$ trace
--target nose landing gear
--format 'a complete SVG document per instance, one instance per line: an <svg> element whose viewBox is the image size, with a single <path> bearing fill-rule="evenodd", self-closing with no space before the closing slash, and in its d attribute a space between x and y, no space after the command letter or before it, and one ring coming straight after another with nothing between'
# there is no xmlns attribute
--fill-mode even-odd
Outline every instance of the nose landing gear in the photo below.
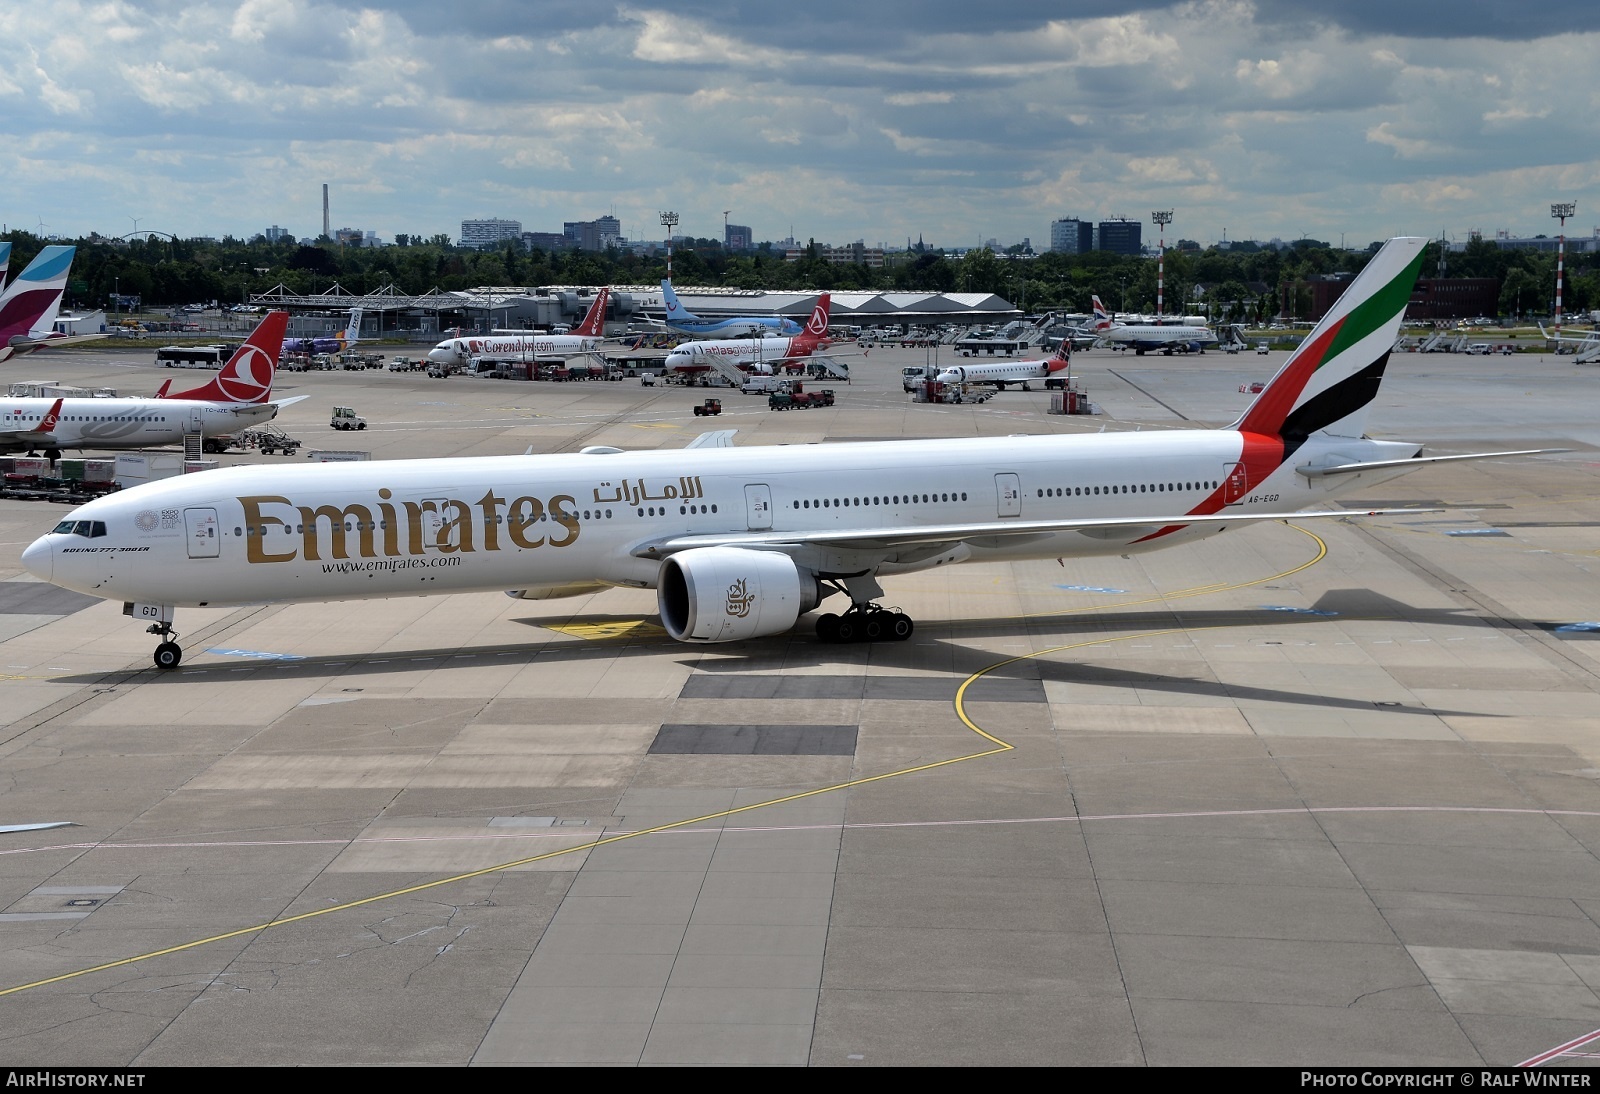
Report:
<svg viewBox="0 0 1600 1094"><path fill-rule="evenodd" d="M156 648L153 659L156 668L165 671L176 669L180 664L182 657L182 649L175 640L177 633L173 630L170 622L160 622L149 626L146 632L160 636L164 639Z"/></svg>

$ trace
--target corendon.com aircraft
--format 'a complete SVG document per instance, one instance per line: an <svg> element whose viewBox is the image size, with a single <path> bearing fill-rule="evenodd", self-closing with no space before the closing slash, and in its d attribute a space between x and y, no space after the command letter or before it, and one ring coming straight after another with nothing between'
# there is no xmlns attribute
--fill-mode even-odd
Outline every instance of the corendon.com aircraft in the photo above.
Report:
<svg viewBox="0 0 1600 1094"><path fill-rule="evenodd" d="M812 356L829 342L827 335L831 305L831 293L821 293L806 324L800 333L791 338L780 337L702 340L682 344L667 355L664 366L668 371L693 373L711 370L713 359L743 370L770 374L774 368Z"/></svg>
<svg viewBox="0 0 1600 1094"><path fill-rule="evenodd" d="M1030 390L1030 381L1047 378L1059 372L1065 372L1069 369L1071 346L1070 340L1064 337L1056 354L1049 359L980 365L963 365L953 366L939 373L936 378L938 382L948 384L977 383L991 384L1002 390L1009 384L1020 384L1023 390Z"/></svg>
<svg viewBox="0 0 1600 1094"><path fill-rule="evenodd" d="M64 588L119 601L161 637L155 664L172 669L182 657L171 630L175 607L328 600L510 589L526 600L578 595L609 586L656 588L662 625L673 639L693 643L729 642L783 633L833 591L847 593L851 608L816 621L821 639L908 638L914 624L904 614L877 607L880 577L962 562L1121 554L1183 544L1255 521L1348 514L1327 502L1426 465L1418 444L1368 440L1361 434L1422 259L1423 238L1400 238L1382 248L1239 421L1224 429L631 452L602 447L572 454L229 468L149 484L88 502L24 550L28 571Z"/></svg>
<svg viewBox="0 0 1600 1094"><path fill-rule="evenodd" d="M536 332L518 333L500 333L453 338L441 342L426 354L429 360L439 364L464 368L474 356L499 360L562 359L596 352L603 339L604 316L610 290L607 286L598 292L580 324L566 335L556 335Z"/></svg>
<svg viewBox="0 0 1600 1094"><path fill-rule="evenodd" d="M185 434L198 432L207 437L224 435L271 420L281 407L299 399L271 402L271 388L288 312L270 312L216 376L198 388L146 398L0 398L0 451L42 452L53 461L65 450L129 450L182 443ZM48 429L40 429L53 413L55 420Z"/></svg>

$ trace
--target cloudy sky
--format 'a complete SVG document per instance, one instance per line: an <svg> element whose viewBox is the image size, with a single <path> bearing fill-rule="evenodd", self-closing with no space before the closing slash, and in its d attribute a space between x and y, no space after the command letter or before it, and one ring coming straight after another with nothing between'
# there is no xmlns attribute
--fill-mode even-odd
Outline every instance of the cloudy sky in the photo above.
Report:
<svg viewBox="0 0 1600 1094"><path fill-rule="evenodd" d="M406 0L370 7L342 0L246 0L242 3L54 0L0 5L0 194L7 224L66 236L154 229L186 235L252 235L275 223L303 236L320 231L321 183L331 183L333 227L457 236L462 218L500 216L540 231L614 211L630 238L660 239L659 210L677 210L682 233L720 237L724 209L762 238L905 243L1047 242L1052 218L1126 216L1147 221L1152 208L1176 210L1171 235L1203 240L1311 236L1357 244L1395 234L1552 233L1551 201L1577 201L1579 234L1600 225L1600 31L1592 1L1414 0L1214 0L1170 5L1092 0L1050 4L968 0L642 3Z"/></svg>

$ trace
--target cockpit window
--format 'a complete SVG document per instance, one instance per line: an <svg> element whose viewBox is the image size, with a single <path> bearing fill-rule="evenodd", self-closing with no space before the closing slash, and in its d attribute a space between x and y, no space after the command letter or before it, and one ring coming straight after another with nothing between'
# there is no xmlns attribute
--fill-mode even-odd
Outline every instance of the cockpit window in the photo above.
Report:
<svg viewBox="0 0 1600 1094"><path fill-rule="evenodd" d="M53 533L58 534L70 534L74 532L76 525L76 521L63 521L53 529Z"/></svg>
<svg viewBox="0 0 1600 1094"><path fill-rule="evenodd" d="M105 522L101 521L75 520L61 521L52 531L56 534L72 534L88 538L99 538L107 535Z"/></svg>

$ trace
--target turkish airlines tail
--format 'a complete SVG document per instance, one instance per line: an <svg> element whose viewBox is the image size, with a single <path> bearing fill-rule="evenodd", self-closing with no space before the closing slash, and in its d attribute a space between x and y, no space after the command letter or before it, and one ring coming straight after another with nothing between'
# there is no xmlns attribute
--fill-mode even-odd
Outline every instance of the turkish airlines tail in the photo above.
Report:
<svg viewBox="0 0 1600 1094"><path fill-rule="evenodd" d="M249 338L235 353L211 381L199 387L185 391L167 394L164 398L195 400L237 405L257 405L270 401L272 384L289 317L288 311L273 311L266 315Z"/></svg>
<svg viewBox="0 0 1600 1094"><path fill-rule="evenodd" d="M581 323L569 333L585 337L599 337L603 335L604 318L610 287L603 287L592 302Z"/></svg>

